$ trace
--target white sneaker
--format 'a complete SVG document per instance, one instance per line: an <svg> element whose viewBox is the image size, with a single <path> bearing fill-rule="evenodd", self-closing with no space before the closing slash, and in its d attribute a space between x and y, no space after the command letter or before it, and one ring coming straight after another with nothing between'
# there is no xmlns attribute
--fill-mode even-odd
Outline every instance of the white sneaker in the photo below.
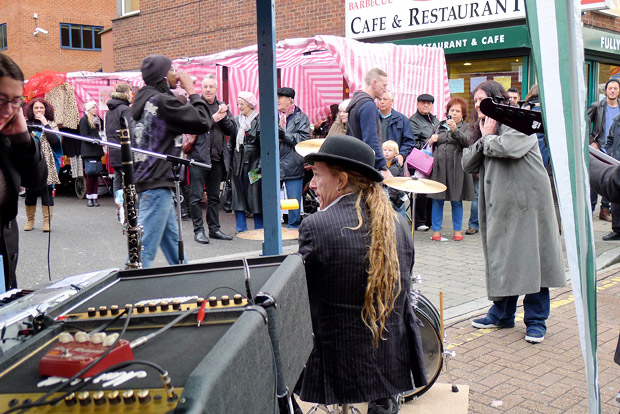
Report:
<svg viewBox="0 0 620 414"><path fill-rule="evenodd" d="M429 227L425 225L421 225L416 228L417 231L428 231L429 229Z"/></svg>

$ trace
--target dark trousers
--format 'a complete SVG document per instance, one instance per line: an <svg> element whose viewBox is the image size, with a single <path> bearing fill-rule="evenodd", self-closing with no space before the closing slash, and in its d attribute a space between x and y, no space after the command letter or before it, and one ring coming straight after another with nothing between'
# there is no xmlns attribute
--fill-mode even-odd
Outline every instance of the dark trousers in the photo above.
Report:
<svg viewBox="0 0 620 414"><path fill-rule="evenodd" d="M426 194L417 194L415 200L414 228L414 229L422 225L426 225L430 228L432 224L432 199L428 198Z"/></svg>
<svg viewBox="0 0 620 414"><path fill-rule="evenodd" d="M98 179L99 175L97 174L87 174L86 177L86 193L92 195L98 195Z"/></svg>
<svg viewBox="0 0 620 414"><path fill-rule="evenodd" d="M220 192L220 186L224 173L225 168L223 161L214 161L210 170L202 168L190 166L190 213L193 223L194 233L204 231L203 218L201 202L203 195L203 186L206 190L207 196L207 209L206 218L209 232L216 232L220 229L219 218Z"/></svg>
<svg viewBox="0 0 620 414"><path fill-rule="evenodd" d="M594 211L598 200L598 193L597 193L592 189L591 188L590 197L591 203L591 207L592 211ZM601 196L601 208L604 209L609 209L610 207L610 201Z"/></svg>
<svg viewBox="0 0 620 414"><path fill-rule="evenodd" d="M54 206L53 191L53 186L49 185L36 190L28 188L26 188L25 197L25 206L37 206L37 198L41 198L42 202L42 206Z"/></svg>
<svg viewBox="0 0 620 414"><path fill-rule="evenodd" d="M611 203L612 225L612 231L617 232L615 233L620 233L620 204L616 203Z"/></svg>

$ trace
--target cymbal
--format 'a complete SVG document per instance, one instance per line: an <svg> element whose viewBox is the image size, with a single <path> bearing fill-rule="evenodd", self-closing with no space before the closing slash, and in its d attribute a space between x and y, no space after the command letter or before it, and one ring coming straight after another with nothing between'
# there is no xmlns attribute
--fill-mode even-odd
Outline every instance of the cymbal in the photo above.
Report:
<svg viewBox="0 0 620 414"><path fill-rule="evenodd" d="M296 152L303 157L312 153L318 152L321 146L325 140L324 138L318 138L316 139L311 139L298 143L295 147Z"/></svg>
<svg viewBox="0 0 620 414"><path fill-rule="evenodd" d="M240 238L248 240L264 240L264 229L259 229L257 230L250 230L238 233L237 236ZM282 228L282 240L293 240L298 238L298 230L296 229Z"/></svg>
<svg viewBox="0 0 620 414"><path fill-rule="evenodd" d="M389 187L403 191L415 193L426 194L439 193L445 191L447 187L439 182L428 179L421 179L414 177L391 177L383 180L383 183Z"/></svg>

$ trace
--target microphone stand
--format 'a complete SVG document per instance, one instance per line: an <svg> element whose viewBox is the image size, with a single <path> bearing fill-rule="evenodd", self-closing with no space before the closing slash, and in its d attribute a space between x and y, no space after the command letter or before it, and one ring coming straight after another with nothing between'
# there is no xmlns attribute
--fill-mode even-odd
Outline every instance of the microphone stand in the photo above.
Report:
<svg viewBox="0 0 620 414"><path fill-rule="evenodd" d="M179 175L180 165L201 167L202 168L211 169L211 164L202 163L191 159L186 159L176 156L155 152L133 147L129 147L130 151L161 159L173 163L172 167L175 185L175 200L177 204L176 209L179 240L178 239L179 258L180 264L184 263L184 256L181 219L180 204L181 197L180 192L180 177ZM83 136L65 132L53 130L42 126L29 124L29 127L37 128L45 132L59 135L99 145L120 149L122 148L121 144L103 140L96 138ZM124 197L125 210L127 211L127 198ZM130 257L133 255L130 250ZM130 243L134 247L134 243Z"/></svg>

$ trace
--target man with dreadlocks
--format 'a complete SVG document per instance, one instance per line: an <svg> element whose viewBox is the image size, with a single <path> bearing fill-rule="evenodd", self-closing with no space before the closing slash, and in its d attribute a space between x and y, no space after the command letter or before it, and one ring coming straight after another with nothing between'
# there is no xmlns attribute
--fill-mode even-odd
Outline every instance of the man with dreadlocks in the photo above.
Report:
<svg viewBox="0 0 620 414"><path fill-rule="evenodd" d="M315 337L314 346L296 390L303 401L325 404L341 404L369 402L368 414L383 414L399 412L393 396L426 384L420 336L410 300L410 276L414 260L413 241L405 219L394 212L385 191L378 185L384 178L375 167L375 157L373 149L361 140L349 136L335 135L326 140L318 152L305 157L305 162L312 165L314 176L310 185L318 198L321 210L304 220L299 229L299 252L304 259L309 294L312 322Z"/></svg>

